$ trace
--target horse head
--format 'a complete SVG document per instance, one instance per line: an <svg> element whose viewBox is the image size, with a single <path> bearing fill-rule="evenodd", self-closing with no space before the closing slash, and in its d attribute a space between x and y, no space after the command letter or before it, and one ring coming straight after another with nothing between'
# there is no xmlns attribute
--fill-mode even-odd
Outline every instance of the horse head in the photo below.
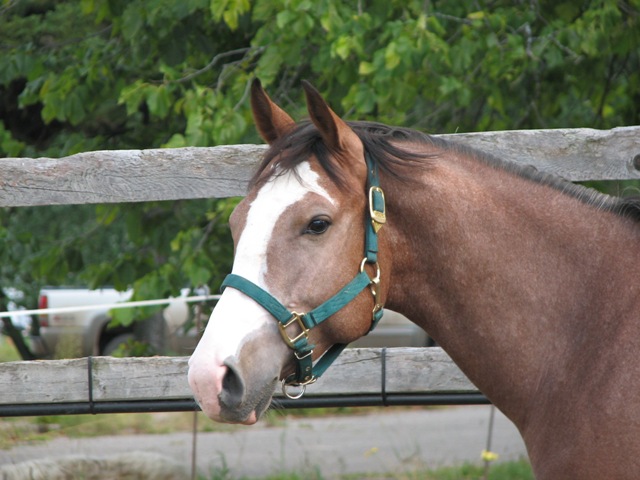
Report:
<svg viewBox="0 0 640 480"><path fill-rule="evenodd" d="M270 147L245 199L237 206L229 221L236 249L232 273L225 282L226 287L189 362L189 383L203 411L215 421L254 424L268 407L278 381L304 386L314 380L312 362L367 333L372 326L372 312L378 319L385 292L380 287L380 269L375 252L367 254L366 249L377 251L377 237L373 243L367 233L371 215L378 217L383 213L371 208L367 191L370 182L363 144L351 127L334 113L317 91L307 82L304 87L311 122L298 124L269 98L257 80L251 90L252 113L259 133ZM381 189L373 190L373 198L379 197Z"/></svg>

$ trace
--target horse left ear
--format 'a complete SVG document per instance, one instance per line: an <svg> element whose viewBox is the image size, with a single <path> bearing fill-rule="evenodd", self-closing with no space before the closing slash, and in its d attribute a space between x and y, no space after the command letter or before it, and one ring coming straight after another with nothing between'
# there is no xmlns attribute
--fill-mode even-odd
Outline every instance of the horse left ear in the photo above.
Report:
<svg viewBox="0 0 640 480"><path fill-rule="evenodd" d="M331 109L318 91L308 82L303 79L302 84L305 92L308 110L311 120L319 131L327 147L334 152L345 152L357 145L361 145L361 141L349 126Z"/></svg>

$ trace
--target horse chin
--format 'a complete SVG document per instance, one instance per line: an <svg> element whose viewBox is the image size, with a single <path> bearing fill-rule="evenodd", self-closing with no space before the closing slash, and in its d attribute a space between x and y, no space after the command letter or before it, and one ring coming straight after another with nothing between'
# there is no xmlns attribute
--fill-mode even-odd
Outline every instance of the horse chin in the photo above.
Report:
<svg viewBox="0 0 640 480"><path fill-rule="evenodd" d="M253 391L247 390L245 397L241 404L234 402L227 403L227 394L225 390L218 396L219 412L219 421L230 423L249 425L255 424L269 408L275 388L277 384L277 379L265 384L263 388Z"/></svg>

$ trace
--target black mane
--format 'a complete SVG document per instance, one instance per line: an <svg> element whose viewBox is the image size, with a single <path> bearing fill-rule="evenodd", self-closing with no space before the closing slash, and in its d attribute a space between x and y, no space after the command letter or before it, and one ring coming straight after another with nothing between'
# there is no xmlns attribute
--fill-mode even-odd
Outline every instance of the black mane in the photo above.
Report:
<svg viewBox="0 0 640 480"><path fill-rule="evenodd" d="M640 198L623 198L607 195L568 181L558 176L539 171L534 167L506 161L483 152L411 129L391 126L374 122L347 122L363 143L365 149L382 172L408 181L412 180L409 165L428 167L439 154L417 152L415 146L422 144L436 147L441 150L454 151L471 157L495 168L499 168L531 181L543 184L560 191L596 208L640 221ZM250 185L260 184L271 175L264 175L267 167L278 155L278 175L293 170L301 162L314 155L331 180L340 187L345 183L341 173L330 160L330 152L325 145L318 131L311 122L301 122L288 134L277 140L267 151Z"/></svg>

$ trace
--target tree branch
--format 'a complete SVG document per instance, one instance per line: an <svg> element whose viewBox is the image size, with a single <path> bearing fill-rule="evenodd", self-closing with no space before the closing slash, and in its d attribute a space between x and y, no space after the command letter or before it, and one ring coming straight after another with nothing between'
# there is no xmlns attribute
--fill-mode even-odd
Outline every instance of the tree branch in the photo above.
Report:
<svg viewBox="0 0 640 480"><path fill-rule="evenodd" d="M253 50L256 50L256 54L264 50L264 47L258 47L257 49L253 47L247 47L216 54L206 66L200 69L177 80L176 79L176 83L183 83L187 82L200 75L212 69L221 59L240 54L245 54Z"/></svg>

